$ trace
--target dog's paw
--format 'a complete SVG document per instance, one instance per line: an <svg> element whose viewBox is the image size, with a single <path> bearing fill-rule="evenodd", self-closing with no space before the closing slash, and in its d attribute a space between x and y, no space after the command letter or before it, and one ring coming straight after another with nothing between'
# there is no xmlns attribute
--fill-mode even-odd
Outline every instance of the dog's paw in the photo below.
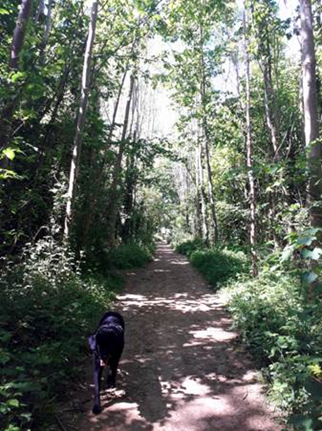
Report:
<svg viewBox="0 0 322 431"><path fill-rule="evenodd" d="M97 405L94 405L92 410L93 414L94 414L96 415L101 413L101 407Z"/></svg>

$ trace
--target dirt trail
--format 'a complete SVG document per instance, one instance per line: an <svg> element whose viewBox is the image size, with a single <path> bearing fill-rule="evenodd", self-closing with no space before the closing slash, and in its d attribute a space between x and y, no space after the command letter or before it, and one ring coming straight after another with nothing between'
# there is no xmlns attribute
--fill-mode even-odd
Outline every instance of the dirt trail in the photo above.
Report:
<svg viewBox="0 0 322 431"><path fill-rule="evenodd" d="M80 395L88 398L83 403L86 409L83 415L75 419L72 428L82 431L93 430L134 431L138 430L155 431L161 430L172 431L254 430L277 431L282 429L277 423L262 394L263 388L258 382L256 372L248 356L236 341L237 334L230 329L231 321L224 309L220 297L212 293L202 279L191 267L186 258L175 253L166 245L159 245L154 261L146 268L129 273L126 288L118 298L115 308L123 313L126 323L126 345L120 366L117 385L123 392L102 396L103 412L97 416L92 415L89 398L92 388L86 390Z"/></svg>

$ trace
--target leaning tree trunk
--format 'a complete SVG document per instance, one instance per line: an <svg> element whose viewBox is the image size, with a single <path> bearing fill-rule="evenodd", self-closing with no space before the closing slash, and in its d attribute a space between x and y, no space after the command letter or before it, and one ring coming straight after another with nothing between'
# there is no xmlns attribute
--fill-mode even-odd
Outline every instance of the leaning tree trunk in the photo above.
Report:
<svg viewBox="0 0 322 431"><path fill-rule="evenodd" d="M247 32L246 2L246 1L244 1L243 30L244 35L245 63L246 102L245 108L246 124L246 164L248 175L248 183L249 191L248 189L249 209L250 220L249 231L249 237L251 252L252 270L253 276L257 276L258 272L257 263L257 258L255 250L256 240L256 207L255 184L253 169L253 146L251 128L250 105L251 101L250 96L250 67L249 50Z"/></svg>
<svg viewBox="0 0 322 431"><path fill-rule="evenodd" d="M91 11L91 16L89 25L89 29L85 51L83 68L81 90L81 96L77 119L76 131L74 139L72 156L69 179L69 183L67 195L67 200L64 229L64 235L65 239L68 239L70 235L70 231L72 223L72 214L74 202L77 179L77 175L79 170L79 166L83 132L85 123L88 100L91 64L92 59L97 17L98 5L98 0L92 0Z"/></svg>

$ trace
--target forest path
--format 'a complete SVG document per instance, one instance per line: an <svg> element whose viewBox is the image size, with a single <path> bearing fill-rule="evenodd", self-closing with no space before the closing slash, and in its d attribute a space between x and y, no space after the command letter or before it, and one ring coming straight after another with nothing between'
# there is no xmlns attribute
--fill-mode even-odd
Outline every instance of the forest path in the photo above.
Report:
<svg viewBox="0 0 322 431"><path fill-rule="evenodd" d="M116 302L115 309L123 313L126 324L126 344L120 365L117 383L118 392L102 394L102 413L95 417L90 410L92 406L89 397L93 391L89 374L88 389L79 395L87 398L83 403L86 411L74 419L72 428L82 431L94 430L133 431L139 430L154 431L162 430L173 431L253 430L277 431L283 429L275 421L263 394L263 388L257 379L257 374L248 356L237 341L237 334L230 329L232 322L224 308L220 295L212 293L203 279L190 265L187 259L171 250L169 246L163 244L158 246L154 261L145 268L128 273L127 286Z"/></svg>

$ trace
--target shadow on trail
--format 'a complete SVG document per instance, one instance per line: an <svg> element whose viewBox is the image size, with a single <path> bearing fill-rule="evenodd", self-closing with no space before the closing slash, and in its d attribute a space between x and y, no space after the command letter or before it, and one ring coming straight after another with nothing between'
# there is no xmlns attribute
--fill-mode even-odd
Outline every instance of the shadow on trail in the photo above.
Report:
<svg viewBox="0 0 322 431"><path fill-rule="evenodd" d="M118 387L125 391L125 397L121 399L102 401L103 413L96 417L89 414L86 420L86 429L117 430L183 430L187 431L234 430L277 430L282 429L271 420L249 358L236 342L237 334L230 330L231 322L217 296L209 291L202 280L191 268L185 258L176 254L166 246L162 245L158 249L157 258L145 269L129 274L129 281L124 295L119 297L118 309L122 311L127 322L126 335L126 347L121 365L121 372L118 379Z"/></svg>

